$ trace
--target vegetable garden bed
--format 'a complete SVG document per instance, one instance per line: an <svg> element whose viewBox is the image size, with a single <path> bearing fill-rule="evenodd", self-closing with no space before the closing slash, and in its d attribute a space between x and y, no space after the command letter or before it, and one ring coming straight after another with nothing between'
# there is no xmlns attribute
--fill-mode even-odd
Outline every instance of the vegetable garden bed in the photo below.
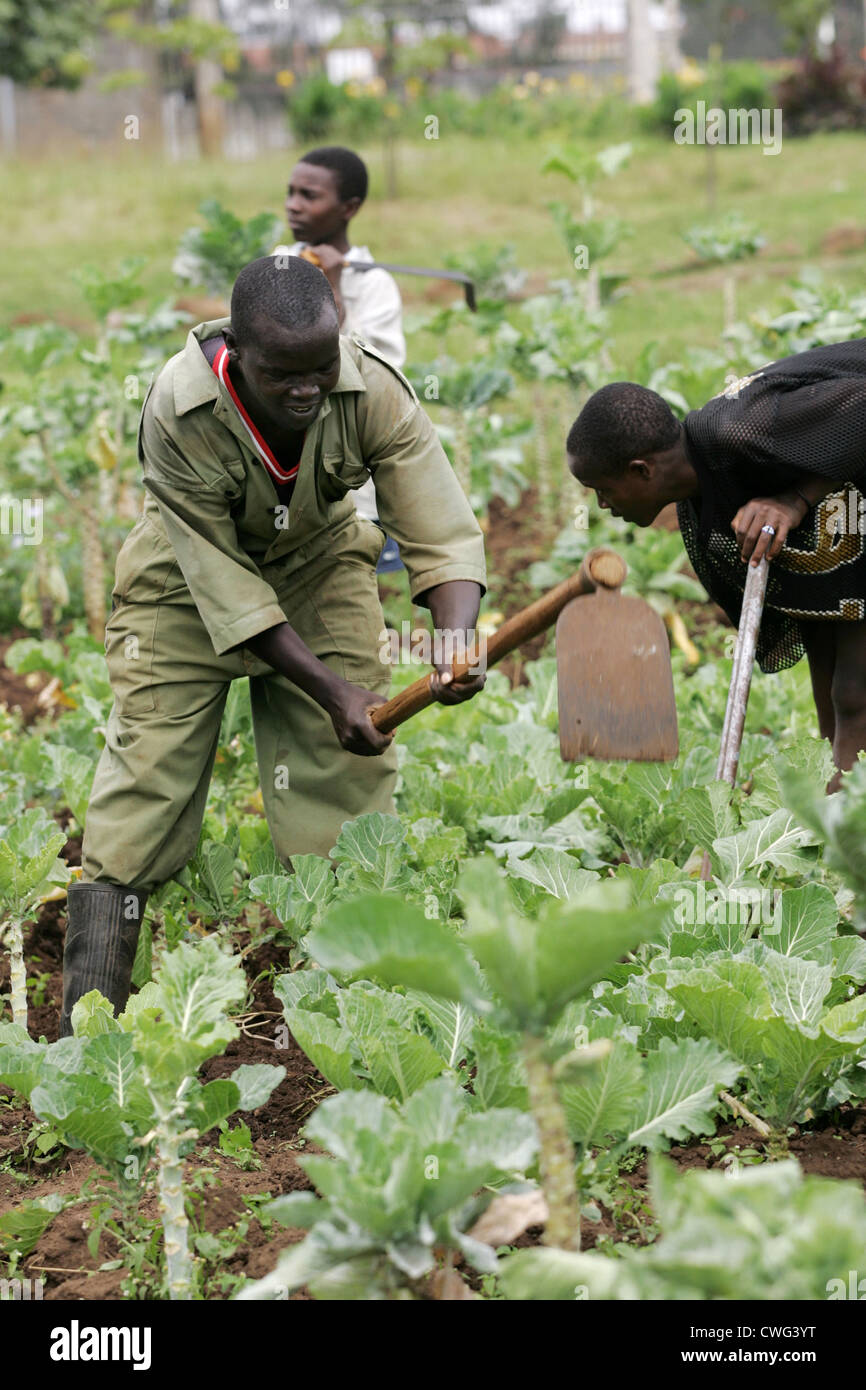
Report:
<svg viewBox="0 0 866 1390"><path fill-rule="evenodd" d="M217 771L204 841L185 881L156 896L153 948L163 961L170 943L221 941L244 962L248 998L233 1008L237 1033L199 1066L199 1084L227 1082L238 1068L284 1068L270 1096L236 1122L200 1132L183 1165L198 1297L221 1299L272 1280L280 1254L306 1248L310 1207L268 1206L268 1198L318 1203L306 1164L330 1148L310 1122L317 1112L382 1091L404 1105L450 1076L483 1106L522 1106L517 1059L502 1019L483 1045L490 1024L461 1010L408 989L423 1011L414 1018L383 985L400 963L382 969L374 929L393 892L402 893L401 930L421 951L427 920L434 952L421 974L437 986L436 952L459 944L443 927L459 910L478 923L483 896L499 896L495 919L526 933L525 958L600 885L628 887L636 912L667 913L666 944L619 945L591 991L570 1003L548 1036L555 1056L568 1038L587 1054L589 1074L563 1090L583 1207L578 1258L620 1264L626 1251L662 1249L671 1207L642 1151L661 1147L680 1175L707 1173L732 1193L756 1173L788 1170L783 1155L798 1159L802 1174L866 1182L866 1112L858 1100L857 1038L826 1078L809 1061L815 1027L769 1007L764 1027L777 1029L804 1058L774 1081L756 1055L747 1024L721 1048L700 990L719 990L721 964L772 984L774 970L826 994L854 1020L864 980L863 946L849 924L857 900L843 882L858 866L843 863L833 842L820 856L819 838L784 811L770 732L753 732L746 741L745 786L731 806L712 788L712 747L704 742L720 698L718 687L695 676L678 688L686 733L683 757L671 768L596 766L586 778L553 755L552 662L538 659L524 667L522 686L511 691L501 674L464 718L470 748L443 710L430 710L405 739L399 819L369 816L347 827L337 848L338 874L304 860L294 882L270 868L262 821L228 790L243 785L253 750L243 707L228 712L235 731ZM131 1226L114 1223L104 1169L80 1142L67 1151L52 1120L36 1116L4 1089L0 1226L14 1213L64 1203L15 1264L19 1276L43 1279L46 1299L160 1297L163 1285L157 1194L149 1184L140 1191ZM64 903L45 901L24 939L31 1037L57 1036ZM799 787L805 823L823 810L818 796L826 756L816 739L795 740L803 687L758 680L754 707L763 728L782 727L811 790ZM754 885L753 909L711 924L688 866L702 844L713 842L715 880ZM46 730L65 749L85 714L72 681L71 709L15 747L19 765L31 769ZM325 972L348 968L334 954L368 895L382 891L358 957L342 987ZM458 1250L450 1259L465 1296L526 1297L497 1274L476 1269ZM536 1217L498 1243L504 1251L545 1254L546 1224ZM374 1055L364 1034L363 1012L386 1007L392 1022L371 1025L398 1050ZM57 820L71 831L60 857L73 869L81 851L74 815L58 801ZM612 899L587 942L620 920ZM514 1160L507 1167L487 1192L513 1190ZM852 786L842 794L852 828L861 804ZM287 1279L284 1297L308 1296L305 1277ZM771 1124L758 1132L742 1117L751 1105ZM789 1090L802 1084L813 1089L798 1102ZM99 702L88 707L87 723L100 718ZM676 998L688 1007L675 1024ZM845 816L832 833L843 843ZM680 923L669 917L677 893ZM736 1113L721 1099L732 1089Z"/></svg>
<svg viewBox="0 0 866 1390"><path fill-rule="evenodd" d="M65 887L78 860L90 785L111 702L101 642L110 559L136 508L135 432L143 382L184 336L172 299L131 314L141 295L137 263L82 278L98 327L95 343L51 322L14 327L1 346L19 381L0 417L11 485L24 495L49 468L55 480L35 567L13 547L0 598L32 635L3 646L0 729L0 976L19 1021L0 1020L0 1252L6 1276L44 1279L46 1299L733 1299L820 1299L866 1261L866 763L828 800L829 751L818 739L806 669L755 680L735 792L713 780L731 663L728 639L683 560L679 536L661 527L639 533L595 513L562 471L561 446L581 393L617 375L605 309L562 281L515 302L495 292L497 249L487 247L477 323L444 306L416 330L417 383L436 382L431 413L486 533L492 584L482 617L489 625L577 567L590 545L613 545L629 563L629 585L661 613L671 635L682 748L675 765L563 764L558 753L555 667L540 640L490 677L483 695L458 711L433 706L401 730L397 816L367 815L344 825L329 860L299 855L289 877L274 856L263 815L245 682L231 688L198 853L177 880L151 894L134 974L137 991L119 1022L91 995L78 1005L75 1038L56 1042ZM865 331L866 300L804 282L791 286L784 313L754 312L718 345L663 364L647 341L634 373L684 413L757 360ZM393 580L385 612L396 627L412 610ZM704 850L711 856L710 898L697 878ZM409 665L394 672L397 689L421 673Z"/></svg>
<svg viewBox="0 0 866 1390"><path fill-rule="evenodd" d="M218 1149L219 1134L207 1134L189 1163L192 1185L201 1182L201 1223L220 1261L211 1274L211 1297L222 1297L243 1278L255 1280L269 1273L282 1250L303 1239L304 1231L260 1222L254 1213L263 1193L278 1194L310 1190L312 1185L296 1159L306 1150L301 1137L304 1123L319 1098L333 1091L292 1039L283 1057L288 1073L266 1104L248 1118L254 1166L246 1170ZM20 1266L20 1276L43 1282L45 1300L122 1300L128 1272L125 1264L106 1270L99 1267L115 1263L124 1252L109 1232L101 1237L95 1255L90 1249L87 1203L68 1207L57 1215ZM16 1103L10 1089L0 1086L0 1218L16 1210L22 1199L36 1200L56 1194L71 1199L98 1178L98 1168L88 1156L59 1149L40 1156L32 1133L41 1128L29 1108ZM790 1141L790 1151L806 1174L856 1181L866 1188L866 1106L845 1104L833 1121L802 1127ZM61 990L62 914L57 903L45 905L25 941L28 978L42 979L45 1003L30 1007L30 1033L56 1038ZM656 1233L647 1184L647 1163L643 1159L623 1176L618 1211L600 1210L598 1220L582 1220L582 1247L587 1250L624 1239L641 1246ZM696 1139L671 1146L667 1154L678 1170L729 1170L738 1155L745 1153L744 1164L754 1163L763 1152L763 1137L743 1122L720 1123L711 1142ZM273 1036L245 1033L202 1071L207 1080L230 1073L239 1063L269 1062L273 1055ZM269 946L250 960L251 974L282 966L281 952ZM257 988L254 1004L263 1011L274 1011L279 1003L264 979ZM515 1240L514 1249L538 1245L544 1228L536 1224ZM159 1219L154 1195L141 1204L142 1221L154 1227ZM0 968L0 989L5 987L5 962ZM291 1294L293 1300L310 1297L304 1290ZM71 857L76 861L78 845L71 841ZM29 1160L19 1159L24 1147Z"/></svg>

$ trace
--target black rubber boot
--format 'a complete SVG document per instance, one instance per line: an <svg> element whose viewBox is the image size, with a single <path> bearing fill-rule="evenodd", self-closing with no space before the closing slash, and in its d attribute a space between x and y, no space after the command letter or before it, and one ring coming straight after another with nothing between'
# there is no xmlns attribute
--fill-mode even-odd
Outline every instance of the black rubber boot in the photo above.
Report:
<svg viewBox="0 0 866 1390"><path fill-rule="evenodd" d="M64 1037L72 1035L71 1016L73 1006L82 995L96 989L112 1002L116 1014L121 1013L127 1002L131 985L131 977L147 895L128 888L102 883L72 883L68 890L68 912L63 969L63 1003L59 1036Z"/></svg>

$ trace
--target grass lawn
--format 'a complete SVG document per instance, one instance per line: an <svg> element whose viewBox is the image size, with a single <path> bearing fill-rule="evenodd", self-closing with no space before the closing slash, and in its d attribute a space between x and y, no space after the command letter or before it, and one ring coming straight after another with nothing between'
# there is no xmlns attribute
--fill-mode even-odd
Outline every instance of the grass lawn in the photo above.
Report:
<svg viewBox="0 0 866 1390"><path fill-rule="evenodd" d="M279 212L292 154L269 154L249 163L165 163L131 142L117 157L8 163L2 168L5 192L0 222L5 251L0 278L7 319L21 316L52 317L83 327L88 317L73 272L87 262L108 267L132 253L146 256L145 284L157 296L172 288L171 259L180 233L195 220L199 201L213 195L244 217L269 207ZM380 258L430 265L477 242L514 243L519 263L533 275L533 285L568 274L570 263L545 206L548 200L578 198L564 177L539 172L545 156L562 142L553 131L548 140L480 140L443 133L440 140L402 145L399 156L399 198L382 199L382 149L364 149L372 174L372 196L355 224L355 239L369 244ZM631 293L614 304L610 313L616 364L626 374L646 341L658 341L661 361L682 354L691 345L713 346L723 321L719 270L699 267L679 234L692 223L711 219L707 194L708 150L640 136L630 166L598 189L604 209L626 218L635 229L606 264L631 275ZM779 157L765 156L759 146L716 149L717 210L736 210L759 225L768 240L762 255L738 268L740 312L779 300L783 281L806 264L821 264L829 278L860 287L866 273L866 245L835 234L843 227L865 229L861 191L866 183L866 137L852 133L786 141ZM422 307L436 287L404 277L400 284L408 308Z"/></svg>

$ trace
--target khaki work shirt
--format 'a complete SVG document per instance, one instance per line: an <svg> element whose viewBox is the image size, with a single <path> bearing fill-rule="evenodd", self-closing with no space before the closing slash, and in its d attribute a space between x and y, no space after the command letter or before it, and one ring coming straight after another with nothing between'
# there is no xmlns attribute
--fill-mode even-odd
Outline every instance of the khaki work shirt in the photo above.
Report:
<svg viewBox="0 0 866 1390"><path fill-rule="evenodd" d="M340 339L342 363L338 383L307 432L287 516L234 404L201 352L199 344L230 324L225 318L192 328L184 349L169 360L152 385L143 408L138 446L146 490L145 517L167 540L219 657L286 619L269 578L269 568L283 580L313 556L326 551L335 533L354 523L354 506L347 494L374 476L382 525L400 546L414 600L431 587L457 579L486 584L482 533L432 425L405 377L359 337ZM136 593L157 600L166 576L166 548L157 547L136 578Z"/></svg>

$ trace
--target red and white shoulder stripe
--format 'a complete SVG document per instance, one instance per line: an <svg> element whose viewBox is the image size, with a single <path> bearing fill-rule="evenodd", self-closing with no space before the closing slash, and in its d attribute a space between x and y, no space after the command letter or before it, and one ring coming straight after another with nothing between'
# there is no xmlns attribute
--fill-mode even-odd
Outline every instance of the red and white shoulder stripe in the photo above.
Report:
<svg viewBox="0 0 866 1390"><path fill-rule="evenodd" d="M228 392L239 414L243 424L255 448L273 479L279 483L293 482L298 474L299 464L288 470L283 469L243 405L231 381L228 366L228 349L224 344L217 354L212 364L212 368Z"/></svg>

